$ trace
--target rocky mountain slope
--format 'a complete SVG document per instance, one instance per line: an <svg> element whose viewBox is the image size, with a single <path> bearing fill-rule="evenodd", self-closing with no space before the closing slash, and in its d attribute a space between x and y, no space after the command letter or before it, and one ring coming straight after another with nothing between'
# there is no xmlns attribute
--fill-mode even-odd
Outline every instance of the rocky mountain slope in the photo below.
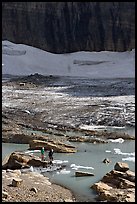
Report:
<svg viewBox="0 0 137 204"><path fill-rule="evenodd" d="M135 48L135 2L2 2L2 40L8 40L17 43L21 43L31 45L35 47L40 48L47 51L55 53L64 53L84 50L85 51L100 51L104 50L119 51L131 50L131 49Z"/></svg>

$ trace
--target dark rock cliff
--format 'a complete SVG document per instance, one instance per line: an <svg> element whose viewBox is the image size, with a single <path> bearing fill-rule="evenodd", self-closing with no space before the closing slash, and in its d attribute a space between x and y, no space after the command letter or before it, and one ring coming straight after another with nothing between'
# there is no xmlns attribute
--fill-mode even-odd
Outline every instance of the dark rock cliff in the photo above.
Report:
<svg viewBox="0 0 137 204"><path fill-rule="evenodd" d="M2 39L11 41L17 43L21 43L31 45L53 53L60 53L78 51L100 51L104 50L117 51L123 51L130 50L135 47L135 2L2 2Z"/></svg>

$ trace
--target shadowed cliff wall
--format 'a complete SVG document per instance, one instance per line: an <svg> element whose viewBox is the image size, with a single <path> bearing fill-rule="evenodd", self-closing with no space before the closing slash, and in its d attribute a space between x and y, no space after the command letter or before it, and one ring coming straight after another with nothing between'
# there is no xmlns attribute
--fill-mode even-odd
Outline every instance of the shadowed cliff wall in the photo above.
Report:
<svg viewBox="0 0 137 204"><path fill-rule="evenodd" d="M50 52L57 53L62 53L78 51L100 51L104 50L117 51L123 51L130 50L135 47L135 2L2 2L2 39L11 41L17 43L21 43L34 46Z"/></svg>

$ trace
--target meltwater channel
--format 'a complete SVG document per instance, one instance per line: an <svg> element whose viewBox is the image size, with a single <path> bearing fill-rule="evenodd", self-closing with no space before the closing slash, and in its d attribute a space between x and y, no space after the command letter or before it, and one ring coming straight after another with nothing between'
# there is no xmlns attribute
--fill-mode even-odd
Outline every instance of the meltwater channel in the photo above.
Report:
<svg viewBox="0 0 137 204"><path fill-rule="evenodd" d="M97 182L108 172L113 169L116 162L124 162L128 163L130 170L135 171L135 140L126 140L120 144L120 139L115 141L103 144L83 143L71 143L76 146L78 150L76 153L54 153L54 162L60 164L58 163L63 163L67 166L63 169L58 171L48 172L41 173L46 176L49 177L50 181L59 184L68 188L73 192L79 202L96 202L96 198L97 194L90 187L93 183ZM22 144L4 143L2 145L2 159L7 155L16 150L22 151L20 150L26 151L30 147L26 144ZM78 170L94 173L94 176L82 177L75 177L75 171ZM103 163L104 158L108 158L112 161L108 165Z"/></svg>

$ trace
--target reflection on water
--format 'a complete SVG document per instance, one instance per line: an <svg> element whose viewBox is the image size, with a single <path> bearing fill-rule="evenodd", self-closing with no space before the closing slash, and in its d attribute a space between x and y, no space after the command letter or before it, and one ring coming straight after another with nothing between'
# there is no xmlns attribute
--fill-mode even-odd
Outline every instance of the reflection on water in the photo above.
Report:
<svg viewBox="0 0 137 204"><path fill-rule="evenodd" d="M66 168L61 171L60 170L51 172L46 172L42 174L49 177L51 181L62 185L67 187L72 190L75 194L79 198L84 202L88 201L95 202L96 194L90 187L93 183L97 182L108 172L114 168L115 163L119 161L128 163L130 170L135 171L135 164L134 160L135 154L135 141L125 141L122 143L118 143L112 142L103 144L83 143L71 143L76 146L79 152L73 153L54 153L54 160L59 162L60 161L65 161ZM10 144L2 143L2 157L7 154L15 150L26 150L28 147L28 145L21 144L15 145L17 144ZM76 169L88 172L92 172L96 176L88 177L75 177L75 173ZM112 161L108 165L103 163L104 158L108 158ZM122 159L128 159L125 161ZM48 158L48 152L47 155Z"/></svg>

